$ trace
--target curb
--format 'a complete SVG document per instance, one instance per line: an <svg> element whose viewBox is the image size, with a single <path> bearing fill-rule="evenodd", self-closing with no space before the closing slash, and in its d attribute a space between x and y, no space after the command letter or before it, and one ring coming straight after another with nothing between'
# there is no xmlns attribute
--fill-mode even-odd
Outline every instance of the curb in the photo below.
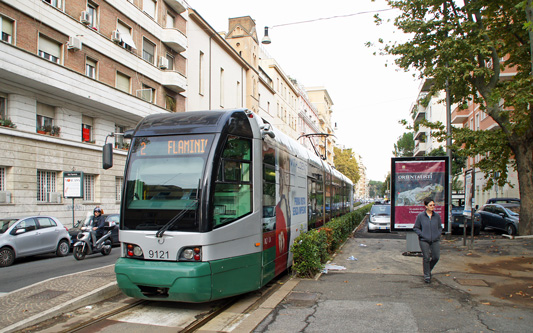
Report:
<svg viewBox="0 0 533 333"><path fill-rule="evenodd" d="M23 329L30 326L35 325L47 320L64 314L65 313L87 305L93 304L100 301L117 295L121 293L116 282L112 282L91 292L80 296L62 304L49 309L41 313L28 318L4 328L0 330L0 333L4 333L12 332Z"/></svg>

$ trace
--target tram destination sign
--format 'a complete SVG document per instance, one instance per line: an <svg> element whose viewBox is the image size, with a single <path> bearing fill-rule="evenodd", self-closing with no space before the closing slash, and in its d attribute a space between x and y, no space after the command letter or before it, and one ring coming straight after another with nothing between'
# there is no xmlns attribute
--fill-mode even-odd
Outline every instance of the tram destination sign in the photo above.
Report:
<svg viewBox="0 0 533 333"><path fill-rule="evenodd" d="M212 138L207 136L188 136L186 137L160 137L138 138L132 150L133 154L139 157L152 156L165 156L188 155L204 154L208 151Z"/></svg>

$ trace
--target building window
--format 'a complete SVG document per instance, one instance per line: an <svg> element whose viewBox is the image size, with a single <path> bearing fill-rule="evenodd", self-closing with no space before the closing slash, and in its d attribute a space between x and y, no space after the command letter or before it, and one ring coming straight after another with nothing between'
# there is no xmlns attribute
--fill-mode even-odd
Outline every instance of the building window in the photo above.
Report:
<svg viewBox="0 0 533 333"><path fill-rule="evenodd" d="M149 15L153 18L155 18L156 8L156 1L152 0L143 0L143 11Z"/></svg>
<svg viewBox="0 0 533 333"><path fill-rule="evenodd" d="M174 97L167 95L166 94L165 101L165 109L169 111L174 112L176 111L176 100Z"/></svg>
<svg viewBox="0 0 533 333"><path fill-rule="evenodd" d="M86 58L86 72L85 74L89 77L93 79L96 79L96 75L97 61L90 58Z"/></svg>
<svg viewBox="0 0 533 333"><path fill-rule="evenodd" d="M0 15L0 20L1 36L1 40L5 42L13 44L13 39L14 21L5 17Z"/></svg>
<svg viewBox="0 0 533 333"><path fill-rule="evenodd" d="M51 202L51 193L56 192L56 171L51 171L37 170L37 202Z"/></svg>
<svg viewBox="0 0 533 333"><path fill-rule="evenodd" d="M59 64L61 55L61 44L54 41L41 35L39 37L39 48L38 55L48 60Z"/></svg>
<svg viewBox="0 0 533 333"><path fill-rule="evenodd" d="M6 119L7 117L7 100L4 96L0 95L0 119Z"/></svg>
<svg viewBox="0 0 533 333"><path fill-rule="evenodd" d="M60 0L43 0L43 2L47 3L57 8L61 8L62 1Z"/></svg>
<svg viewBox="0 0 533 333"><path fill-rule="evenodd" d="M199 94L203 96L204 90L203 69L204 67L204 53L200 51L199 58Z"/></svg>
<svg viewBox="0 0 533 333"><path fill-rule="evenodd" d="M5 191L6 189L6 183L5 179L6 175L6 168L4 167L0 167L0 191Z"/></svg>
<svg viewBox="0 0 533 333"><path fill-rule="evenodd" d="M170 70L174 70L174 57L169 54L168 55L167 53L166 58L168 62L168 66L167 69Z"/></svg>
<svg viewBox="0 0 533 333"><path fill-rule="evenodd" d="M220 107L223 108L224 108L224 69L222 68L220 68Z"/></svg>
<svg viewBox="0 0 533 333"><path fill-rule="evenodd" d="M132 51L132 49L136 49L135 43L133 41L131 30L131 28L124 23L118 20L117 25L117 30L119 31L120 35L120 45L126 49L130 51Z"/></svg>
<svg viewBox="0 0 533 333"><path fill-rule="evenodd" d="M38 132L45 133L51 133L53 128L54 123L55 107L41 103L37 103L36 129Z"/></svg>
<svg viewBox="0 0 533 333"><path fill-rule="evenodd" d="M85 116L82 116L82 134L81 132L82 138L82 142L94 142L93 137L93 118Z"/></svg>
<svg viewBox="0 0 533 333"><path fill-rule="evenodd" d="M131 90L130 79L130 77L122 73L118 72L116 72L116 88L129 94Z"/></svg>
<svg viewBox="0 0 533 333"><path fill-rule="evenodd" d="M84 174L84 190L83 188L84 193L83 200L88 201L94 201L95 199L95 188L94 190L95 184L95 175L88 174Z"/></svg>
<svg viewBox="0 0 533 333"><path fill-rule="evenodd" d="M128 148L129 146L127 143L125 137L124 139L124 135L116 135L114 136L115 140L115 148L124 149ZM115 125L115 133L125 133L126 129L126 127L124 126Z"/></svg>
<svg viewBox="0 0 533 333"><path fill-rule="evenodd" d="M174 16L167 12L165 26L167 28L174 28L175 24L175 20Z"/></svg>
<svg viewBox="0 0 533 333"><path fill-rule="evenodd" d="M142 88L143 89L137 90L137 97L138 97L148 102L153 103L154 103L155 99L155 89L143 83Z"/></svg>
<svg viewBox="0 0 533 333"><path fill-rule="evenodd" d="M116 201L120 201L122 196L123 181L123 177L116 177L115 180L116 197Z"/></svg>
<svg viewBox="0 0 533 333"><path fill-rule="evenodd" d="M98 25L98 5L90 1L87 4L87 11L89 12L90 16L90 21L89 26L93 28L96 28Z"/></svg>
<svg viewBox="0 0 533 333"><path fill-rule="evenodd" d="M149 62L149 63L154 64L155 52L155 44L154 44L147 39L143 37L143 59Z"/></svg>
<svg viewBox="0 0 533 333"><path fill-rule="evenodd" d="M480 128L480 120L479 113L475 115L475 124L476 128L474 129L479 130Z"/></svg>

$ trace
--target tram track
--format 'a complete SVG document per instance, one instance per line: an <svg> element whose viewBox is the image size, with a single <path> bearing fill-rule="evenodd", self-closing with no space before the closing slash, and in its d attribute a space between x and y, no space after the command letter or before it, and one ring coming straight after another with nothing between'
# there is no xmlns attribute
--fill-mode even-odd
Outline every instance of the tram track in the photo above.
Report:
<svg viewBox="0 0 533 333"><path fill-rule="evenodd" d="M222 300L206 303L205 310L198 303L190 306L197 312L187 313L187 306L183 307L183 303L173 303L180 304L169 316L188 317L189 324L182 326L164 326L168 328L176 328L176 332L195 332L205 327L211 330L222 332L229 332L248 316L252 314L261 304L278 290L290 277L287 273L270 282L260 290ZM160 307L170 303L145 300L137 300L112 310L107 310L99 315L85 316L79 316L67 326L55 326L49 322L43 326L27 330L26 332L70 332L114 331L113 326L129 322L122 319L127 317L136 312L150 312L151 309ZM141 325L161 326L159 318L155 317Z"/></svg>

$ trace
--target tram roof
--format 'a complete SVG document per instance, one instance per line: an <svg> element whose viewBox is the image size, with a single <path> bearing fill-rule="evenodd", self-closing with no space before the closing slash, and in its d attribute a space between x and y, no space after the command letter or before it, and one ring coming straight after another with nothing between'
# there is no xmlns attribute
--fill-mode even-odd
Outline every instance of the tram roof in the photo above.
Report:
<svg viewBox="0 0 533 333"><path fill-rule="evenodd" d="M237 109L233 110L192 111L166 114L168 113L155 114L148 116L141 121L137 127L135 132L135 136L164 135L176 134L179 128L179 133L183 134L212 133L221 132L227 121L234 113L244 112L244 109Z"/></svg>

